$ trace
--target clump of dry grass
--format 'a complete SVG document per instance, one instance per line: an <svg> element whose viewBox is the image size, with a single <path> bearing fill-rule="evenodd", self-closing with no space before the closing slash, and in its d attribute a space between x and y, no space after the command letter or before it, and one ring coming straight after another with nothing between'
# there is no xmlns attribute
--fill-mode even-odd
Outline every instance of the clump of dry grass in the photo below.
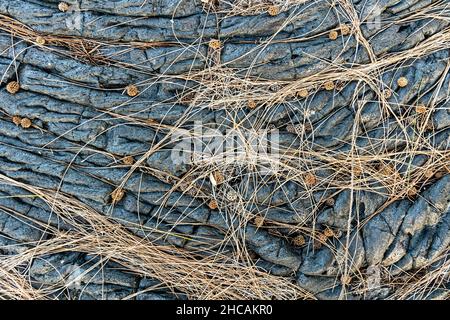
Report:
<svg viewBox="0 0 450 320"><path fill-rule="evenodd" d="M106 260L114 261L126 267L129 271L139 275L157 278L170 288L175 288L194 299L266 299L273 296L289 299L312 297L285 279L269 275L262 271L237 263L223 255L218 255L208 258L199 259L187 251L170 246L161 246L133 235L120 225L73 199L63 195L29 186L1 175L0 178L3 183L20 187L28 191L47 202L60 219L75 228L71 231L47 230L54 233L50 239L42 241L34 247L19 254L7 256L0 261L0 275L6 278L17 266L29 263L35 258L46 255L72 251L88 253L101 256ZM40 296L40 292L33 289L25 283L25 279L18 277L21 281L19 291L10 286L6 288L0 287L1 293L11 297L18 296L31 298ZM10 280L12 286L16 281Z"/></svg>
<svg viewBox="0 0 450 320"><path fill-rule="evenodd" d="M213 1L205 0L207 4L204 9L214 9L215 12L229 16L241 15L242 16L248 15L267 14L271 16L276 16L282 12L286 11L290 9L295 6L308 2L308 0L239 0L235 1L227 0L217 0L214 4Z"/></svg>

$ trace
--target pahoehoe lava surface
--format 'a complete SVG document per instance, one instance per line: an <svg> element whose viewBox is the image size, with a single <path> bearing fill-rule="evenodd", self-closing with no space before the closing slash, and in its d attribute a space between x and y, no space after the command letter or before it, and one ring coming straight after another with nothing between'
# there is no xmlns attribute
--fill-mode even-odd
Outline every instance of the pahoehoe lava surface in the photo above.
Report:
<svg viewBox="0 0 450 320"><path fill-rule="evenodd" d="M17 299L442 299L449 298L450 190L450 2L446 0L157 0L13 0L0 0L0 293L0 298ZM257 152L251 147L255 136L261 138L273 153ZM178 150L187 136L198 148ZM217 136L230 143L215 144Z"/></svg>

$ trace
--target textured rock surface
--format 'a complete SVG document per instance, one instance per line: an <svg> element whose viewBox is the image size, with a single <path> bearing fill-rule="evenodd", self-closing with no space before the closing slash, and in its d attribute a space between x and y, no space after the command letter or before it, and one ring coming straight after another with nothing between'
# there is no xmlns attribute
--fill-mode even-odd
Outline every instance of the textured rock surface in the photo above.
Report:
<svg viewBox="0 0 450 320"><path fill-rule="evenodd" d="M54 203L35 193L39 191L68 196L125 229L132 235L157 246L169 246L194 255L198 259L248 250L251 267L281 278L320 299L380 299L395 296L397 288L382 279L440 270L443 280L429 286L423 295L403 298L446 298L449 288L447 259L450 240L450 118L449 99L450 10L443 4L422 0L377 0L380 26L371 27L370 1L337 1L333 7L324 0L284 6L275 17L261 11L244 15L219 1L214 6L193 0L142 1L70 0L68 12L58 10L59 1L0 0L0 175L0 267L10 272L14 269L30 281L30 287L60 299L196 299L186 283L168 284L157 274L141 273L113 255L74 244L45 253L39 250L29 259L15 259L82 226L86 218L65 219ZM197 122L222 134L236 127L240 133L253 130L278 130L281 171L262 176L251 159L232 163L180 163L172 158L179 141L170 140L174 129L192 132ZM353 22L352 11L362 25L330 41L329 33ZM217 185L209 177L219 170L226 181ZM20 82L20 90L13 95L6 87L12 81ZM136 86L139 94L129 96L129 86ZM220 48L212 48L210 40L220 39ZM408 80L407 87L398 85L401 76ZM32 121L29 127L19 123L24 118ZM307 88L307 97L296 94ZM42 37L46 44L39 44L36 37ZM124 197L114 198L118 189Z"/></svg>

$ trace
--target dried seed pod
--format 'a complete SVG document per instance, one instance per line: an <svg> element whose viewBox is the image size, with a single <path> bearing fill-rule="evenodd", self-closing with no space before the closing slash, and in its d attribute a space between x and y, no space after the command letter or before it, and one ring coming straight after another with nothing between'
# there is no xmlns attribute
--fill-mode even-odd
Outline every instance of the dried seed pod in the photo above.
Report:
<svg viewBox="0 0 450 320"><path fill-rule="evenodd" d="M219 185L223 183L225 179L223 174L219 171L214 171L213 176L214 179L217 185Z"/></svg>
<svg viewBox="0 0 450 320"><path fill-rule="evenodd" d="M385 99L390 99L388 98L392 97L392 91L390 89L386 89L384 90L383 91L383 95Z"/></svg>
<svg viewBox="0 0 450 320"><path fill-rule="evenodd" d="M363 173L362 167L358 165L356 166L354 166L352 172L355 177L358 177L362 175Z"/></svg>
<svg viewBox="0 0 450 320"><path fill-rule="evenodd" d="M307 89L301 89L297 92L297 96L302 97L300 98L304 98L308 97L309 93Z"/></svg>
<svg viewBox="0 0 450 320"><path fill-rule="evenodd" d="M139 93L139 88L138 90L137 86L133 85L130 85L126 87L126 91L128 96L133 97L137 96Z"/></svg>
<svg viewBox="0 0 450 320"><path fill-rule="evenodd" d="M258 255L255 251L251 250L248 250L248 257L253 260L254 260L258 259Z"/></svg>
<svg viewBox="0 0 450 320"><path fill-rule="evenodd" d="M30 128L32 124L31 120L27 118L22 118L20 122L21 127L27 129L25 128Z"/></svg>
<svg viewBox="0 0 450 320"><path fill-rule="evenodd" d="M267 12L270 16L275 16L279 14L280 12L280 11L279 7L275 5L272 5L268 7Z"/></svg>
<svg viewBox="0 0 450 320"><path fill-rule="evenodd" d="M295 246L300 247L306 244L306 241L303 235L299 235L295 236L292 240L292 244Z"/></svg>
<svg viewBox="0 0 450 320"><path fill-rule="evenodd" d="M325 243L328 239L328 237L323 233L319 233L317 237L318 239L318 241L322 242L320 243Z"/></svg>
<svg viewBox="0 0 450 320"><path fill-rule="evenodd" d="M416 188L414 186L410 188L409 188L407 192L408 197L412 197L411 198L416 196L418 192Z"/></svg>
<svg viewBox="0 0 450 320"><path fill-rule="evenodd" d="M45 45L46 41L42 36L37 36L35 40L36 43L41 46Z"/></svg>
<svg viewBox="0 0 450 320"><path fill-rule="evenodd" d="M323 233L325 236L329 238L329 237L333 237L335 234L333 230L331 228L327 227L326 227Z"/></svg>
<svg viewBox="0 0 450 320"><path fill-rule="evenodd" d="M352 280L351 276L347 275L342 275L340 279L342 284L344 285L348 285L350 284Z"/></svg>
<svg viewBox="0 0 450 320"><path fill-rule="evenodd" d="M341 24L340 26L340 30L342 35L346 36L350 34L351 30L349 26L345 24Z"/></svg>
<svg viewBox="0 0 450 320"><path fill-rule="evenodd" d="M427 109L425 105L421 104L419 105L417 105L415 109L416 113L421 114L423 114L427 112Z"/></svg>
<svg viewBox="0 0 450 320"><path fill-rule="evenodd" d="M265 219L264 218L260 216L256 216L254 219L254 224L257 225L255 226L259 228L263 226L265 221Z"/></svg>
<svg viewBox="0 0 450 320"><path fill-rule="evenodd" d="M216 39L211 39L209 42L209 47L214 50L219 50L221 48L221 44L220 40Z"/></svg>
<svg viewBox="0 0 450 320"><path fill-rule="evenodd" d="M232 202L236 201L238 197L236 192L233 190L231 190L227 192L226 196L227 200Z"/></svg>
<svg viewBox="0 0 450 320"><path fill-rule="evenodd" d="M216 200L212 199L214 200L210 200L208 204L208 207L212 210L216 210L218 208L218 204Z"/></svg>
<svg viewBox="0 0 450 320"><path fill-rule="evenodd" d="M281 90L282 88L283 87L279 84L274 84L270 86L270 90L273 92L277 92Z"/></svg>
<svg viewBox="0 0 450 320"><path fill-rule="evenodd" d="M63 12L67 12L70 8L69 4L68 4L65 2L60 2L58 6L59 11Z"/></svg>
<svg viewBox="0 0 450 320"><path fill-rule="evenodd" d="M305 182L306 185L311 187L312 186L316 185L317 181L317 179L315 175L309 172L309 173L306 174L304 178Z"/></svg>
<svg viewBox="0 0 450 320"><path fill-rule="evenodd" d="M329 39L332 40L336 40L338 37L338 32L335 30L331 30L333 31L330 31L329 35Z"/></svg>
<svg viewBox="0 0 450 320"><path fill-rule="evenodd" d="M158 125L158 122L153 119L149 119L151 118L145 120L145 122L146 124L151 125Z"/></svg>
<svg viewBox="0 0 450 320"><path fill-rule="evenodd" d="M331 207L334 206L335 202L334 198L329 198L325 200L325 203L326 205Z"/></svg>
<svg viewBox="0 0 450 320"><path fill-rule="evenodd" d="M435 174L433 169L428 169L424 172L426 173L424 174L427 179L428 177L428 179L433 177Z"/></svg>
<svg viewBox="0 0 450 320"><path fill-rule="evenodd" d="M391 165L389 164L381 164L379 168L379 171L382 175L387 176L391 176L395 174L396 172L395 168Z"/></svg>
<svg viewBox="0 0 450 320"><path fill-rule="evenodd" d="M112 203L114 204L119 202L124 196L125 195L125 191L122 189L120 188L116 188L111 194Z"/></svg>
<svg viewBox="0 0 450 320"><path fill-rule="evenodd" d="M134 158L131 156L127 156L123 158L122 161L125 165L132 165L134 162Z"/></svg>
<svg viewBox="0 0 450 320"><path fill-rule="evenodd" d="M253 99L249 99L251 100L248 100L248 108L253 109L257 107L255 106L257 106L255 101Z"/></svg>
<svg viewBox="0 0 450 320"><path fill-rule="evenodd" d="M9 92L11 94L16 94L20 89L20 84L16 81L12 81L8 83L6 87L7 92Z"/></svg>
<svg viewBox="0 0 450 320"><path fill-rule="evenodd" d="M17 125L17 126L21 124L21 119L22 121L21 117L17 116L13 116L12 118L12 122L16 125Z"/></svg>
<svg viewBox="0 0 450 320"><path fill-rule="evenodd" d="M333 81L327 81L324 85L325 90L330 91L334 89L335 87L335 85Z"/></svg>
<svg viewBox="0 0 450 320"><path fill-rule="evenodd" d="M408 84L408 79L405 77L400 77L397 81L398 86L404 88L402 87L406 87Z"/></svg>
<svg viewBox="0 0 450 320"><path fill-rule="evenodd" d="M438 171L440 172L436 172L435 177L435 178L439 179L443 177L445 174L445 172L443 171Z"/></svg>

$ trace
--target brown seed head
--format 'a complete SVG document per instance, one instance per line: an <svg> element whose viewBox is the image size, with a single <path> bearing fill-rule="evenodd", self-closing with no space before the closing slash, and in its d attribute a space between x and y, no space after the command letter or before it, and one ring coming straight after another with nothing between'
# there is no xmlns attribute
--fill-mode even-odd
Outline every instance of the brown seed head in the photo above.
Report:
<svg viewBox="0 0 450 320"><path fill-rule="evenodd" d="M258 258L258 254L254 251L252 250L248 250L248 254L249 258L253 259L251 260L256 260Z"/></svg>
<svg viewBox="0 0 450 320"><path fill-rule="evenodd" d="M358 177L362 175L363 171L360 165L357 165L353 167L353 171L352 171L354 176Z"/></svg>
<svg viewBox="0 0 450 320"><path fill-rule="evenodd" d="M249 99L248 102L248 108L253 109L257 107L255 106L257 106L255 101L253 99Z"/></svg>
<svg viewBox="0 0 450 320"><path fill-rule="evenodd" d="M254 224L257 225L255 226L259 228L263 226L265 221L265 219L264 218L260 216L256 216L254 219Z"/></svg>
<svg viewBox="0 0 450 320"><path fill-rule="evenodd" d="M343 25L340 25L340 30L342 35L346 36L350 34L351 30L349 26L345 24L341 24Z"/></svg>
<svg viewBox="0 0 450 320"><path fill-rule="evenodd" d="M302 246L306 244L306 241L303 235L299 235L295 236L292 240L292 244L295 246L301 247Z"/></svg>
<svg viewBox="0 0 450 320"><path fill-rule="evenodd" d="M131 156L127 156L123 158L122 161L125 165L132 165L134 162L134 158Z"/></svg>
<svg viewBox="0 0 450 320"><path fill-rule="evenodd" d="M227 192L226 196L227 200L231 201L232 202L237 200L237 193L233 190L229 190L231 191Z"/></svg>
<svg viewBox="0 0 450 320"><path fill-rule="evenodd" d="M425 105L421 104L419 105L417 105L415 109L416 111L416 113L421 114L423 114L427 112L427 109Z"/></svg>
<svg viewBox="0 0 450 320"><path fill-rule="evenodd" d="M318 238L318 241L322 242L320 243L325 243L328 239L328 238L324 233L320 233L317 238Z"/></svg>
<svg viewBox="0 0 450 320"><path fill-rule="evenodd" d="M16 94L20 89L20 84L16 81L12 81L8 83L6 87L7 92L9 92L11 94Z"/></svg>
<svg viewBox="0 0 450 320"><path fill-rule="evenodd" d="M218 208L218 204L216 200L212 199L214 200L210 200L208 204L208 207L212 210L216 210Z"/></svg>
<svg viewBox="0 0 450 320"><path fill-rule="evenodd" d="M297 93L298 96L302 98L304 98L308 97L309 93L307 89L300 89Z"/></svg>
<svg viewBox="0 0 450 320"><path fill-rule="evenodd" d="M36 43L41 46L45 45L46 41L42 36L37 36L35 40Z"/></svg>
<svg viewBox="0 0 450 320"><path fill-rule="evenodd" d="M392 165L388 164L381 164L379 168L379 170L382 175L389 176L395 175L396 172L395 169Z"/></svg>
<svg viewBox="0 0 450 320"><path fill-rule="evenodd" d="M328 237L333 237L335 234L333 230L331 228L327 227L324 231L323 233L326 237L330 238Z"/></svg>
<svg viewBox="0 0 450 320"><path fill-rule="evenodd" d="M221 48L221 44L220 40L216 39L211 39L209 42L209 47L214 50L219 50Z"/></svg>
<svg viewBox="0 0 450 320"><path fill-rule="evenodd" d="M280 11L279 7L275 5L272 5L268 7L267 12L270 16L274 16L278 15Z"/></svg>
<svg viewBox="0 0 450 320"><path fill-rule="evenodd" d="M112 203L114 204L119 202L124 196L125 195L125 191L123 189L119 188L116 188L111 194Z"/></svg>
<svg viewBox="0 0 450 320"><path fill-rule="evenodd" d="M329 39L332 40L336 40L338 37L338 32L335 30L331 30L333 31L330 31L329 35Z"/></svg>
<svg viewBox="0 0 450 320"><path fill-rule="evenodd" d="M432 169L428 169L424 172L426 173L424 174L427 179L428 177L428 179L433 177L434 175L434 170Z"/></svg>
<svg viewBox="0 0 450 320"><path fill-rule="evenodd" d="M324 84L324 88L328 91L330 91L334 89L335 87L335 85L333 81L328 81Z"/></svg>
<svg viewBox="0 0 450 320"><path fill-rule="evenodd" d="M139 88L138 90L137 86L133 85L130 85L126 87L126 91L128 96L133 97L137 96L139 93Z"/></svg>
<svg viewBox="0 0 450 320"><path fill-rule="evenodd" d="M398 86L404 88L402 87L406 87L408 84L408 79L405 77L400 77L397 81Z"/></svg>
<svg viewBox="0 0 450 320"><path fill-rule="evenodd" d="M219 171L214 171L213 176L217 184L218 185L222 184L224 181L225 180L223 174Z"/></svg>
<svg viewBox="0 0 450 320"><path fill-rule="evenodd" d="M328 206L334 206L335 202L334 198L329 198L325 200L325 204Z"/></svg>
<svg viewBox="0 0 450 320"><path fill-rule="evenodd" d="M348 285L350 284L352 280L351 276L347 275L342 275L340 281L341 279L341 283L344 285Z"/></svg>
<svg viewBox="0 0 450 320"><path fill-rule="evenodd" d="M16 125L17 125L17 126L21 124L21 119L22 121L21 117L17 116L13 116L12 118L12 122Z"/></svg>
<svg viewBox="0 0 450 320"><path fill-rule="evenodd" d="M411 198L416 196L418 192L416 188L414 186L410 188L407 192L408 197L412 197Z"/></svg>
<svg viewBox="0 0 450 320"><path fill-rule="evenodd" d="M392 95L392 91L390 89L387 89L383 90L383 95L385 99L389 99Z"/></svg>
<svg viewBox="0 0 450 320"><path fill-rule="evenodd" d="M31 120L27 118L22 118L20 123L21 127L27 129L25 128L30 128L32 124Z"/></svg>
<svg viewBox="0 0 450 320"><path fill-rule="evenodd" d="M60 2L58 6L58 9L62 12L67 12L70 8L69 4L68 4L64 2Z"/></svg>
<svg viewBox="0 0 450 320"><path fill-rule="evenodd" d="M438 179L442 178L445 174L445 172L443 171L438 171L435 175L436 178Z"/></svg>
<svg viewBox="0 0 450 320"><path fill-rule="evenodd" d="M309 172L309 173L306 174L304 178L305 182L306 185L312 187L310 186L314 186L317 182L317 179L315 175Z"/></svg>

